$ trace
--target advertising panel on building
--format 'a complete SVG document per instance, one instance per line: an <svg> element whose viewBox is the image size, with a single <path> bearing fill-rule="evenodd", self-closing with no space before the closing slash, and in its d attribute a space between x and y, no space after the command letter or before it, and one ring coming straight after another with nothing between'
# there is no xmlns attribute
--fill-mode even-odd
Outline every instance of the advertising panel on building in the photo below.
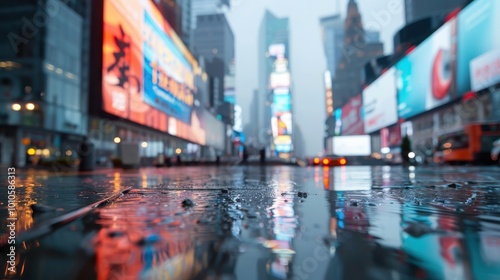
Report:
<svg viewBox="0 0 500 280"><path fill-rule="evenodd" d="M380 77L366 88L363 92L364 127L365 133L371 133L393 124L397 122L398 118L397 111L397 96L395 82L395 69L393 66Z"/></svg>
<svg viewBox="0 0 500 280"><path fill-rule="evenodd" d="M472 60L470 64L470 69L471 89L474 91L479 91L489 87L500 83L500 49L496 49L488 52Z"/></svg>
<svg viewBox="0 0 500 280"><path fill-rule="evenodd" d="M342 107L342 135L359 135L364 134L363 111L362 96L359 94L349 100L347 104Z"/></svg>
<svg viewBox="0 0 500 280"><path fill-rule="evenodd" d="M498 82L500 76L499 69L500 67L499 62L500 36L497 35L500 28L500 1L494 0L477 0L468 5L458 16L458 27L457 84L458 93L462 95L472 90L477 91L488 87Z"/></svg>
<svg viewBox="0 0 500 280"><path fill-rule="evenodd" d="M398 96L398 109L399 117L404 118L409 118L429 110L445 104L456 98L455 81L455 68L454 63L456 55L456 44L454 44L456 36L456 19L452 19L446 23L413 51L396 64L396 69Z"/></svg>
<svg viewBox="0 0 500 280"><path fill-rule="evenodd" d="M284 44L274 44L269 46L269 55L275 58L273 65L273 70L270 75L269 80L269 86L273 91L272 113L271 122L271 128L273 136L273 144L275 154L285 153L289 153L293 151L292 137L293 129L292 110L290 89L291 83L291 77L288 66L288 61L285 57L285 53L286 49Z"/></svg>
<svg viewBox="0 0 500 280"><path fill-rule="evenodd" d="M205 131L203 127L203 112L201 108L195 109L195 97L194 74L198 68L196 61L170 26L163 18L158 10L150 1L130 0L104 0L104 7L102 85L103 108L105 112L112 114L131 121L181 137L199 144L205 144Z"/></svg>
<svg viewBox="0 0 500 280"><path fill-rule="evenodd" d="M371 139L369 135L358 135L354 136L336 136L331 138L333 149L333 154L341 156L369 156L371 153Z"/></svg>

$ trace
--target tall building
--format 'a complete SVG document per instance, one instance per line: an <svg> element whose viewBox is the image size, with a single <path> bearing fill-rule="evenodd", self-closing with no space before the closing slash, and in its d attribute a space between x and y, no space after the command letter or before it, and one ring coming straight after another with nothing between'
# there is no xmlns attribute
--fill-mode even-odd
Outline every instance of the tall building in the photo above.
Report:
<svg viewBox="0 0 500 280"><path fill-rule="evenodd" d="M203 15L220 14L224 12L224 10L230 8L230 0L191 0L191 28L194 29L197 27L198 16ZM182 1L184 0L179 0Z"/></svg>
<svg viewBox="0 0 500 280"><path fill-rule="evenodd" d="M180 8L180 27L181 33L179 33L184 44L190 49L191 47L190 42L191 44L192 28L191 24L192 20L192 0L176 0L177 4Z"/></svg>
<svg viewBox="0 0 500 280"><path fill-rule="evenodd" d="M367 34L364 30L362 22L362 18L359 12L356 1L350 0L348 4L348 10L344 25L344 39L342 49L342 55L336 69L335 77L332 84L333 98L333 107L336 109L340 108L347 103L348 100L361 92L362 86L362 71L365 64L372 59L383 55L383 44L379 42L367 42Z"/></svg>
<svg viewBox="0 0 500 280"><path fill-rule="evenodd" d="M234 77L234 69L235 47L234 35L224 14L211 14L209 15L199 15L198 20L199 24L193 32L192 50L197 57L203 56L206 59L207 73L210 77L212 86L211 87L212 91L210 102L210 107L219 107L224 101L226 93L234 95L234 83L232 77Z"/></svg>
<svg viewBox="0 0 500 280"><path fill-rule="evenodd" d="M335 74L335 69L339 62L342 52L343 41L344 31L343 21L340 15L335 15L322 18L320 20L324 48L327 64L327 68L329 72L333 75Z"/></svg>
<svg viewBox="0 0 500 280"><path fill-rule="evenodd" d="M180 1L172 0L152 0L152 1L158 9L162 15L165 20L166 20L179 36L183 35L182 22L182 13L183 13L181 4L185 0Z"/></svg>
<svg viewBox="0 0 500 280"><path fill-rule="evenodd" d="M428 0L405 0L405 9L406 23L410 23L425 17L430 16L437 15L441 14L444 15L452 11L456 8L459 7L467 2L466 0L448 0L444 1Z"/></svg>
<svg viewBox="0 0 500 280"><path fill-rule="evenodd" d="M21 167L44 158L55 157L71 153L83 139L87 132L88 119L87 106L87 94L81 90L85 88L86 64L82 64L82 55L86 47L84 27L88 1L32 1L21 1L8 0L0 2L0 36L7 39L0 40L0 105L2 109L0 113L0 164L7 164Z"/></svg>
<svg viewBox="0 0 500 280"><path fill-rule="evenodd" d="M258 47L259 81L259 114L257 120L262 131L267 133L270 137L261 137L262 145L267 146L272 154L282 157L288 157L293 151L293 129L291 83L290 65L289 22L288 18L278 18L270 12L266 10L260 26Z"/></svg>
<svg viewBox="0 0 500 280"><path fill-rule="evenodd" d="M372 31L368 30L366 31L365 32L365 41L368 43L376 43L380 42L380 32L376 31Z"/></svg>

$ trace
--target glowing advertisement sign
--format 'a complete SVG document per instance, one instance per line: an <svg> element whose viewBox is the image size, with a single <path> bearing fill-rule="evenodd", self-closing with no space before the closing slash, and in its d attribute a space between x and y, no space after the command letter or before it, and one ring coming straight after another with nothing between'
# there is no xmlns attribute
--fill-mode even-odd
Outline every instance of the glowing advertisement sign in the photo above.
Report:
<svg viewBox="0 0 500 280"><path fill-rule="evenodd" d="M273 100L273 115L275 115L278 113L286 112L290 112L291 110L291 96L292 95L289 94L285 95L274 95Z"/></svg>
<svg viewBox="0 0 500 280"><path fill-rule="evenodd" d="M159 11L150 1L132 0L104 0L104 7L103 46L102 85L103 108L106 112L155 129L170 133L176 136L201 144L205 144L205 132L203 126L203 111L194 107L196 88L194 84L195 77L194 72L200 72L196 61L170 26L162 17Z"/></svg>
<svg viewBox="0 0 500 280"><path fill-rule="evenodd" d="M396 64L398 98L399 102L398 107L399 117L404 118L408 118L445 104L453 100L455 91L455 69L454 62L456 55L456 46L454 43L456 20L454 19L449 21L439 29L413 51Z"/></svg>
<svg viewBox="0 0 500 280"><path fill-rule="evenodd" d="M270 78L270 82L271 88L275 89L278 88L286 88L290 87L291 81L291 76L289 72L280 73L272 72Z"/></svg>
<svg viewBox="0 0 500 280"><path fill-rule="evenodd" d="M371 154L371 140L369 135L360 135L356 136L338 136L332 137L333 149L333 153L340 156L367 156Z"/></svg>
<svg viewBox="0 0 500 280"><path fill-rule="evenodd" d="M395 69L391 68L378 79L368 86L363 92L364 121L365 133L371 133L380 129L396 123L398 119L397 112L397 97L395 83Z"/></svg>
<svg viewBox="0 0 500 280"><path fill-rule="evenodd" d="M359 135L364 134L363 111L363 107L362 98L361 94L360 94L350 99L348 103L342 107L342 119L341 117L342 125L342 135Z"/></svg>
<svg viewBox="0 0 500 280"><path fill-rule="evenodd" d="M285 112L287 113L278 114L272 118L271 125L272 123L272 129L274 138L284 135L291 135L292 133L292 114L289 112Z"/></svg>
<svg viewBox="0 0 500 280"><path fill-rule="evenodd" d="M489 86L487 81L494 82L493 80L498 79L498 72L495 75L494 71L498 71L498 54L500 47L500 38L497 34L500 29L500 1L494 0L476 0L462 10L458 16L458 36L457 40L458 44L457 59L457 89L459 94L462 95L471 90L481 90ZM487 62L490 58L490 63ZM477 62L473 63L474 59Z"/></svg>
<svg viewBox="0 0 500 280"><path fill-rule="evenodd" d="M486 88L500 83L500 50L493 50L471 61L470 65L471 87L473 91L479 91Z"/></svg>

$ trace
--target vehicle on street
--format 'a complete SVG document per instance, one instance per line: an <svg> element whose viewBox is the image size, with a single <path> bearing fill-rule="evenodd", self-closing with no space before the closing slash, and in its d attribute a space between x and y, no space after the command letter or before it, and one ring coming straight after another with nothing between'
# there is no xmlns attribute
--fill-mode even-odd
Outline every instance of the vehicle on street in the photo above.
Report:
<svg viewBox="0 0 500 280"><path fill-rule="evenodd" d="M493 144L500 136L500 123L475 123L466 125L461 129L443 134L438 137L438 142L434 156L434 162L442 164L464 164L468 163L489 164L494 162L491 155L492 153Z"/></svg>
<svg viewBox="0 0 500 280"><path fill-rule="evenodd" d="M339 156L335 155L325 155L327 156L320 157L316 157L312 160L312 164L310 161L310 165L319 166L343 166L347 164L347 159L344 157Z"/></svg>

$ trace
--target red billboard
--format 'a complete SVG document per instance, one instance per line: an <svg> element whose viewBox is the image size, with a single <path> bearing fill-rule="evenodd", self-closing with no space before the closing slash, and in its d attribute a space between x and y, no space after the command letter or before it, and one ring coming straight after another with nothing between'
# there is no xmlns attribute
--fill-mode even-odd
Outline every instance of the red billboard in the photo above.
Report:
<svg viewBox="0 0 500 280"><path fill-rule="evenodd" d="M348 103L342 107L342 135L360 135L364 134L364 125L362 115L362 110L363 106L361 93L350 99Z"/></svg>
<svg viewBox="0 0 500 280"><path fill-rule="evenodd" d="M195 73L200 73L197 62L158 10L151 1L131 0L104 0L104 7L102 85L103 108L106 112L155 129L160 130L202 145L206 144L203 116L203 111L195 108L196 90L194 83Z"/></svg>

